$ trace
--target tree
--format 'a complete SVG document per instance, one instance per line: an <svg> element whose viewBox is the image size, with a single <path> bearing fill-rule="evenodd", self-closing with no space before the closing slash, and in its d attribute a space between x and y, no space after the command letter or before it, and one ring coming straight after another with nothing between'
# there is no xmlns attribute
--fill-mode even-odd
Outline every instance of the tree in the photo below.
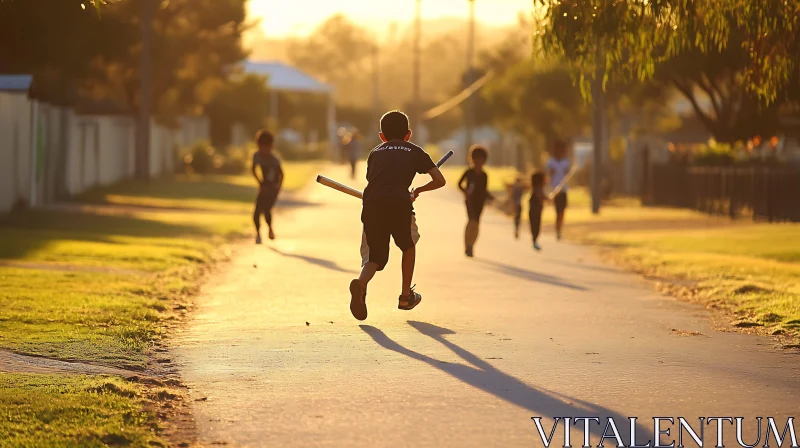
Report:
<svg viewBox="0 0 800 448"><path fill-rule="evenodd" d="M38 99L65 106L71 105L78 96L78 91L83 81L92 75L92 63L99 58L108 57L126 50L130 42L130 28L114 18L102 18L94 8L86 8L86 2L54 0L0 1L0 73L28 73L34 76L33 96Z"/></svg>
<svg viewBox="0 0 800 448"><path fill-rule="evenodd" d="M247 56L241 46L241 36L245 29L245 0L172 0L161 3L154 16L153 27L153 73L152 100L157 116L167 121L181 114L200 114L213 97L216 90L223 86L232 67ZM135 112L138 107L139 77L138 64L138 54L141 49L138 32L126 50L95 62L95 74L88 84L94 97L111 97L124 102ZM103 7L103 20L121 20L130 27L138 29L139 11L139 0L124 0Z"/></svg>
<svg viewBox="0 0 800 448"><path fill-rule="evenodd" d="M555 139L573 137L582 133L588 124L588 109L582 98L579 90L573 81L569 67L561 63L546 62L529 59L511 67L498 78L490 82L484 90L483 95L494 116L497 124L516 131L527 137L529 141L534 142L541 136L548 142ZM538 148L535 148L535 160L538 160Z"/></svg>
<svg viewBox="0 0 800 448"><path fill-rule="evenodd" d="M323 81L335 86L338 99L343 100L362 97L365 85L369 80L370 69L368 59L372 53L373 41L363 29L354 24L342 15L335 15L324 22L306 39L290 41L288 48L288 53L292 64Z"/></svg>
<svg viewBox="0 0 800 448"><path fill-rule="evenodd" d="M704 53L719 51L731 45L740 44L745 51L745 69L741 75L745 86L766 102L773 101L780 95L780 91L800 71L800 2L777 0L536 0L545 10L537 34L545 52L554 55L563 55L580 69L584 91L588 85L586 73L594 73L595 64L604 63L605 79L611 76L643 79L654 75L657 63L678 54L689 47ZM741 39L731 43L729 36L734 29L741 33ZM596 60L597 47L603 56L601 61Z"/></svg>
<svg viewBox="0 0 800 448"><path fill-rule="evenodd" d="M727 143L746 140L756 135L772 135L778 130L778 114L788 98L784 93L789 85L781 85L772 101L768 104L758 97L758 93L749 88L746 78L748 59L747 51L742 48L740 33L734 31L729 34L728 40L723 48L703 51L696 46L690 45L677 54L657 64L655 70L655 79L674 87L691 103L695 114L717 141ZM704 104L703 98L710 104L707 108Z"/></svg>
<svg viewBox="0 0 800 448"><path fill-rule="evenodd" d="M253 135L263 126L269 113L270 99L270 92L267 87L267 79L262 76L249 74L239 77L235 77L219 89L206 108L207 115L211 124L212 144L228 144L231 140L231 134L234 124L239 123L243 125L248 134Z"/></svg>

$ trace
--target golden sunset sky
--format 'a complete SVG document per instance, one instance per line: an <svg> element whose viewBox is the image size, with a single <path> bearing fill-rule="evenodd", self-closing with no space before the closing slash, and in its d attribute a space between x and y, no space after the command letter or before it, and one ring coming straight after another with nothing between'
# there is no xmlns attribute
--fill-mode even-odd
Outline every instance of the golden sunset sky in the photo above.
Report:
<svg viewBox="0 0 800 448"><path fill-rule="evenodd" d="M249 14L251 19L259 19L261 29L266 36L273 37L299 36L306 35L317 25L334 14L345 14L352 20L372 29L379 28L381 23L413 21L416 0L249 0ZM519 13L531 11L533 0L476 0L476 14L477 20L486 25L515 25ZM468 0L422 0L422 12L423 20L446 18L465 19L468 15Z"/></svg>

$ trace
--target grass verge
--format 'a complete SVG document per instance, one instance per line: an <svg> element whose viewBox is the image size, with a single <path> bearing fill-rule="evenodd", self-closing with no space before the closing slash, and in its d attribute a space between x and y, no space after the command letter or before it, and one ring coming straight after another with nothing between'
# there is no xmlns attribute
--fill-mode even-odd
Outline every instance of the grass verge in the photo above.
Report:
<svg viewBox="0 0 800 448"><path fill-rule="evenodd" d="M158 423L155 415L149 408L152 401L146 396L147 392L135 385L114 377L94 376L24 375L0 373L0 434L3 446L24 447L54 447L163 446L156 433Z"/></svg>
<svg viewBox="0 0 800 448"><path fill-rule="evenodd" d="M734 326L768 334L785 336L796 344L800 336L800 236L800 224L744 224L735 226L700 229L680 228L656 230L586 232L578 237L584 241L610 248L612 257L645 274L660 278L688 280L694 285L676 284L664 289L668 292L733 314Z"/></svg>
<svg viewBox="0 0 800 448"><path fill-rule="evenodd" d="M100 203L101 207L73 207L69 211L31 210L0 216L0 347L21 353L114 366L139 371L150 367L149 352L165 334L168 323L187 311L187 297L194 292L203 268L220 255L219 247L251 226L250 208L257 190L246 176L179 177L126 183L91 192L82 197L83 202ZM14 446L92 446L121 445L142 446L159 442L148 410L145 388L115 378L25 374L0 374L0 440ZM315 164L285 164L285 190L298 190L311 177Z"/></svg>
<svg viewBox="0 0 800 448"><path fill-rule="evenodd" d="M637 271L647 275L673 281L661 284L664 291L731 314L734 326L747 331L783 336L788 346L796 347L800 341L800 224L761 224L710 217L696 211L670 208L642 207L638 198L616 198L604 202L599 215L591 213L591 198L587 188L573 187L569 191L569 206L565 233L568 238L603 247L612 258ZM513 168L488 167L489 189L498 197L505 197L505 185L514 179L516 172ZM548 204L543 216L545 227L551 227L555 220L555 210ZM455 185L463 169L445 168L446 178ZM523 199L523 220L527 215L527 201ZM510 207L500 204L509 213Z"/></svg>

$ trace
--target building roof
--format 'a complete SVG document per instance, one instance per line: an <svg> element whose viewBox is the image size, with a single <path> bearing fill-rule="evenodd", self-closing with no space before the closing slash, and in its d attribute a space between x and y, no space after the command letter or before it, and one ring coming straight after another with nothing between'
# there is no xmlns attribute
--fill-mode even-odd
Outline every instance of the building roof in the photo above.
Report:
<svg viewBox="0 0 800 448"><path fill-rule="evenodd" d="M246 61L243 65L245 73L268 76L268 85L271 89L283 91L305 92L318 93L332 93L334 88L315 79L297 68L277 61L260 62L254 61Z"/></svg>
<svg viewBox="0 0 800 448"><path fill-rule="evenodd" d="M26 75L0 75L0 91L28 92L32 83L33 78L32 75Z"/></svg>

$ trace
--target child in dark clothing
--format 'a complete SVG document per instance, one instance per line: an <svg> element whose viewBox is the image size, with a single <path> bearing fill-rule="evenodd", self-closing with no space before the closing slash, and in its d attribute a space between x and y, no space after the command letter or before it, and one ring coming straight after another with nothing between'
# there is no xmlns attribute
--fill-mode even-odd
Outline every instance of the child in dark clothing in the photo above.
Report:
<svg viewBox="0 0 800 448"><path fill-rule="evenodd" d="M542 212L547 197L544 192L545 178L545 174L541 172L535 172L531 178L532 192L529 204L529 218L534 249L540 252L541 248L537 243L540 232Z"/></svg>
<svg viewBox="0 0 800 448"><path fill-rule="evenodd" d="M362 269L358 278L351 281L350 286L351 299L350 311L357 320L365 320L368 313L366 303L367 286L378 270L382 271L388 262L391 238L403 253L401 265L402 277L401 292L397 307L402 310L413 310L422 300L421 294L415 291L412 282L415 264L415 249L419 236L412 203L423 193L441 188L446 184L445 178L427 153L420 147L410 142L411 133L408 117L400 111L390 111L381 118L380 124L382 144L373 149L367 159L367 185L363 192L362 211L361 217L363 225L361 252L362 258ZM429 174L432 180L426 184L409 191L416 174Z"/></svg>
<svg viewBox="0 0 800 448"><path fill-rule="evenodd" d="M471 166L462 176L458 184L459 187L465 195L465 200L468 218L468 222L465 231L465 253L467 257L473 257L473 247L478 237L479 229L479 223L484 205L487 200L494 200L494 197L487 191L488 179L487 173L482 170L482 169L488 157L488 152L483 146L475 145L470 150L469 155Z"/></svg>
<svg viewBox="0 0 800 448"><path fill-rule="evenodd" d="M514 183L509 186L511 203L514 215L514 235L516 239L518 239L521 220L522 206L521 202L524 194L528 189L523 183L521 177L517 177Z"/></svg>

